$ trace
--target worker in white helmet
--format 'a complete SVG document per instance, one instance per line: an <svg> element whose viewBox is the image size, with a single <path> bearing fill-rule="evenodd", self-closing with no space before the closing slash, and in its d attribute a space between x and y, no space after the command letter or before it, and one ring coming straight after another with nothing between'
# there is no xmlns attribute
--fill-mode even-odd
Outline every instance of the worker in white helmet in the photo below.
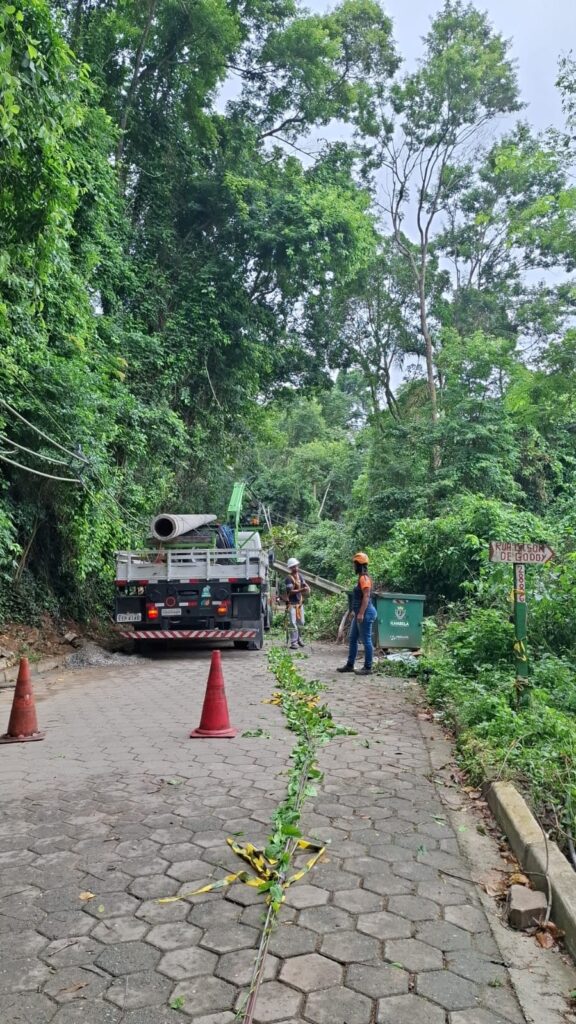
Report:
<svg viewBox="0 0 576 1024"><path fill-rule="evenodd" d="M299 560L293 557L288 560L287 565L290 574L285 581L285 587L287 596L286 607L290 628L288 644L290 649L295 650L304 646L302 632L305 621L304 606L304 598L310 594L310 588L299 571Z"/></svg>

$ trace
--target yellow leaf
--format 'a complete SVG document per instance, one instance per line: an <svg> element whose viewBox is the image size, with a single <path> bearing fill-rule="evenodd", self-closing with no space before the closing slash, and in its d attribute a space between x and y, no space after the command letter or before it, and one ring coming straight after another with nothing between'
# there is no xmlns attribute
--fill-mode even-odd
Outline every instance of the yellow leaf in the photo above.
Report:
<svg viewBox="0 0 576 1024"><path fill-rule="evenodd" d="M84 891L79 894L79 898L83 901L87 901L92 899L95 898L95 894L89 891Z"/></svg>

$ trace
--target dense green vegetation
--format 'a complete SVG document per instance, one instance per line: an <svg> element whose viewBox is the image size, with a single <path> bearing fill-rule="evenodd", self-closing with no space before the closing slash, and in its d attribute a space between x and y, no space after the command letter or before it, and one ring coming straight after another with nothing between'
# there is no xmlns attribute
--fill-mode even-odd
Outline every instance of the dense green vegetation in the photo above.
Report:
<svg viewBox="0 0 576 1024"><path fill-rule="evenodd" d="M576 187L576 64L565 56L557 74L566 123L537 133L522 108L511 47L473 4L445 0L431 24L418 65L405 69L393 40L393 25L376 0L343 0L327 15L310 14L294 0L15 0L0 7L0 620L34 621L43 611L85 618L107 612L114 548L143 541L148 516L162 508L222 512L233 480L244 477L268 512L279 554L297 553L313 571L346 581L350 554L359 546L370 551L375 576L385 587L426 592L431 616L425 671L432 699L459 721L461 751L473 772L514 772L529 784L540 806L551 800L561 829L572 822L576 659L576 375ZM549 568L528 571L533 702L528 712L514 707L509 615L510 570L487 563L487 540L549 540L559 555Z"/></svg>

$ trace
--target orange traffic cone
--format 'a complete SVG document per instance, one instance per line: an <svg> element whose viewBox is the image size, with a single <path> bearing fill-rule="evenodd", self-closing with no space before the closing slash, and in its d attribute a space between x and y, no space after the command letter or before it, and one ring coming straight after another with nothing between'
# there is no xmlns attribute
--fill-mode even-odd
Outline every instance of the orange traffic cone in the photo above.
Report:
<svg viewBox="0 0 576 1024"><path fill-rule="evenodd" d="M190 738L232 738L236 735L238 730L231 726L229 716L221 664L221 656L219 651L213 651L211 659L211 664L201 718L200 726L191 732Z"/></svg>
<svg viewBox="0 0 576 1024"><path fill-rule="evenodd" d="M36 713L33 690L30 678L29 662L27 658L22 658L20 662L11 713L7 733L0 737L0 743L12 743L42 740L45 736L44 732L39 731Z"/></svg>

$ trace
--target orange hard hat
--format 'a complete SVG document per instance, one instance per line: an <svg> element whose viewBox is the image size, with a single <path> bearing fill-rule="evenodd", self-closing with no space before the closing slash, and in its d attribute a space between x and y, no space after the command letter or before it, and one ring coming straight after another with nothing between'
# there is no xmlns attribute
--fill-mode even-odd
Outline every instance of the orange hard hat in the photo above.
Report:
<svg viewBox="0 0 576 1024"><path fill-rule="evenodd" d="M367 565L369 561L368 556L363 552L358 552L354 555L353 560L354 562L363 565Z"/></svg>

